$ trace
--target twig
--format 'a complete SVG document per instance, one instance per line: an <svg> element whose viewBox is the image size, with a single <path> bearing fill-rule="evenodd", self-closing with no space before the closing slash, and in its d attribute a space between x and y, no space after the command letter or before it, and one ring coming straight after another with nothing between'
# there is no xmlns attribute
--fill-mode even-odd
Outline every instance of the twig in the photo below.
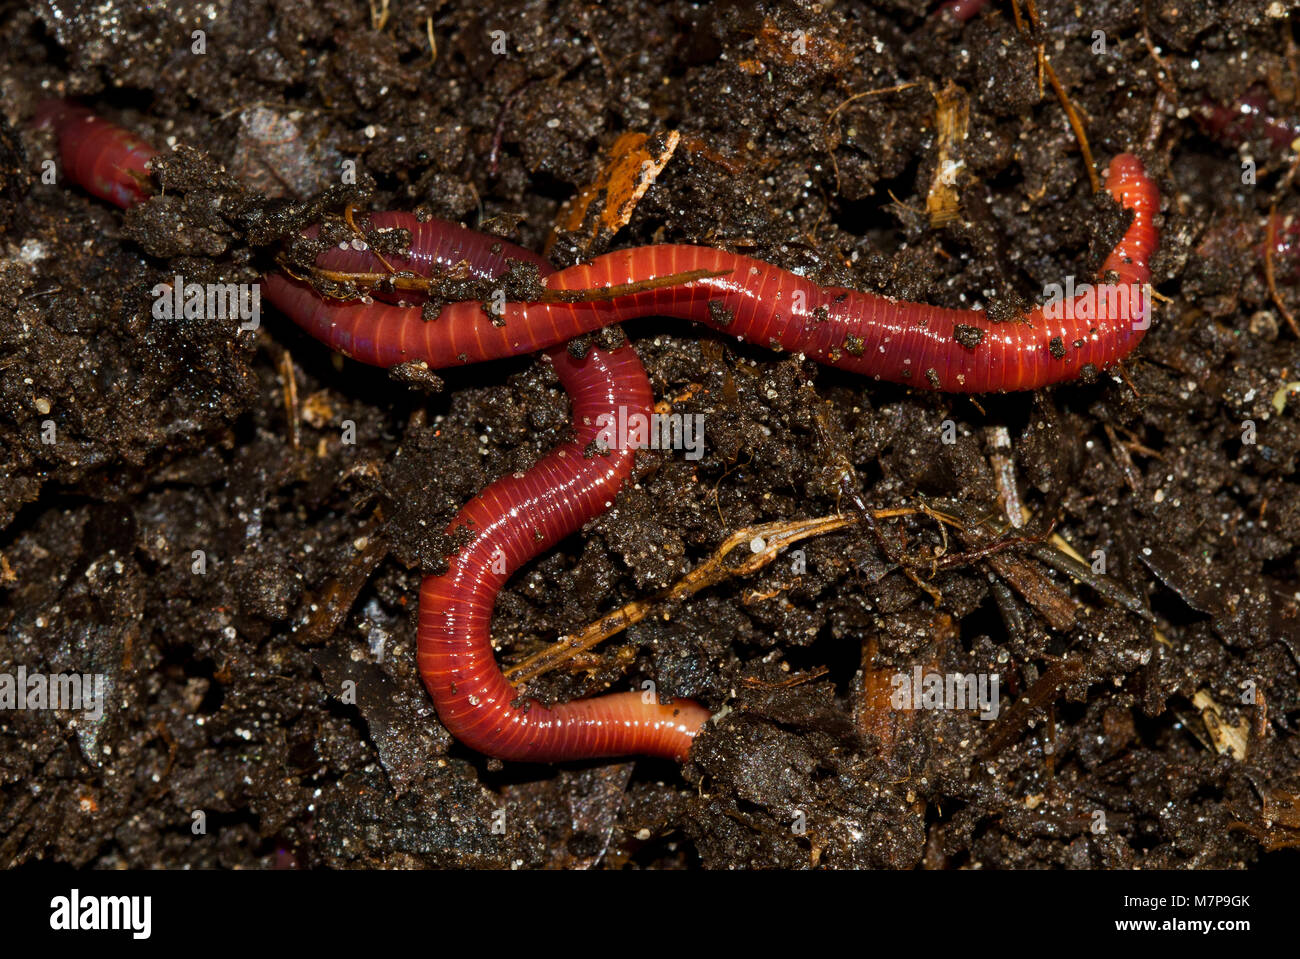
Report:
<svg viewBox="0 0 1300 959"><path fill-rule="evenodd" d="M1276 202L1270 206L1265 253L1265 270L1267 285L1273 302L1286 321L1295 336L1300 340L1300 331L1295 318L1285 304L1277 287L1276 282L1273 256L1276 239Z"/></svg>
<svg viewBox="0 0 1300 959"><path fill-rule="evenodd" d="M634 601L596 620L576 633L560 637L558 641L505 671L505 676L518 684L545 673L609 637L646 618L660 604L678 601L712 585L734 577L749 575L772 562L782 550L804 539L840 530L854 523L854 517L827 516L813 519L774 522L745 528L734 533L706 560L656 597ZM917 514L918 510L909 507L875 511L875 518L887 518ZM738 546L747 545L751 550L760 543L760 548L734 564L726 564L726 559Z"/></svg>
<svg viewBox="0 0 1300 959"><path fill-rule="evenodd" d="M1049 60L1044 57L1044 64L1048 79L1058 97L1079 143L1093 192L1100 192L1101 185L1082 120L1075 109Z"/></svg>

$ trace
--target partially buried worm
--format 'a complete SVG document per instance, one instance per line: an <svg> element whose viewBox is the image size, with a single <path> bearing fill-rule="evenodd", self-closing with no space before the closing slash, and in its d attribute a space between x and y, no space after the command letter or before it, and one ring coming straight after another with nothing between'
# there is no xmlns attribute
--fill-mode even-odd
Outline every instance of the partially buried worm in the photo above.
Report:
<svg viewBox="0 0 1300 959"><path fill-rule="evenodd" d="M500 758L551 761L630 754L658 755L684 760L709 711L689 699L666 704L638 693L617 693L550 707L520 701L494 660L489 626L495 597L514 569L607 509L632 468L633 445L600 429L602 413L650 414L651 394L643 369L631 348L590 349L581 361L559 347L574 337L622 320L655 313L695 320L757 344L798 352L835 367L923 388L969 393L1037 388L1109 368L1134 349L1147 329L1149 262L1157 244L1158 191L1135 156L1121 153L1109 165L1105 189L1133 218L1103 264L1097 286L1008 322L992 322L983 311L938 308L841 288L829 288L756 259L703 246L660 245L614 252L557 272L536 254L448 223L400 213L374 213L368 227L410 229L407 255L383 259L368 249L327 250L316 265L338 272L374 273L388 267L430 277L457 265L479 279L500 276L514 260L537 267L548 296L545 301L508 303L500 314L489 314L478 301L448 304L429 322L418 305L324 300L304 282L276 274L265 277L266 295L287 315L330 348L379 367L420 361L435 369L545 349L573 402L575 437L523 473L496 481L462 509L448 530L469 529L472 540L452 557L447 574L426 577L421 588L418 637L420 671L445 727L462 742ZM119 205L131 205L146 194L132 190L95 190L79 179L81 170L117 169L138 186L134 166L117 162L64 167L85 187ZM58 125L64 154L80 155L80 125ZM122 131L118 140L102 139L105 151L138 142ZM697 279L658 287L654 282L685 274Z"/></svg>
<svg viewBox="0 0 1300 959"><path fill-rule="evenodd" d="M47 126L54 130L60 149L60 161L65 175L96 197L125 208L146 199L152 192L147 164L158 151L130 132L97 116L87 108L69 101L54 99L41 102L37 107L35 121L37 126Z"/></svg>

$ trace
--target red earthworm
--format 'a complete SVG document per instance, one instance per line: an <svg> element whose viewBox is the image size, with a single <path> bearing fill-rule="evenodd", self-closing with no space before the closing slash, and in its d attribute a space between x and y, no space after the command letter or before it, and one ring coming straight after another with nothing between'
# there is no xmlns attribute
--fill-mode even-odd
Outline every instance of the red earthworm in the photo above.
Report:
<svg viewBox="0 0 1300 959"><path fill-rule="evenodd" d="M99 117L84 107L65 100L51 99L38 104L35 116L37 126L53 128L58 141L64 175L97 197L121 207L128 207L147 198L151 192L147 164L157 153L151 146L128 131Z"/></svg>
<svg viewBox="0 0 1300 959"><path fill-rule="evenodd" d="M504 317L493 318L478 304L452 304L435 321L423 321L420 310L383 304L325 303L302 284L274 276L267 278L268 295L280 308L328 345L368 362L385 365L419 358L434 367L535 350L624 317L664 312L731 327L751 340L771 336L782 346L835 360L833 338L810 339L808 330L828 329L847 340L848 317L864 332L860 349L847 348L849 364L865 355L873 363L865 372L906 380L909 330L921 342L918 357L954 352L947 339L965 325L975 333L1021 332L1021 324L991 324L980 313L938 310L840 290L822 290L802 278L751 259L702 248L666 246L622 252L546 277L549 290L589 290L699 269L726 270L729 275L606 301L508 305ZM515 693L495 662L488 637L493 599L512 571L545 543L569 533L605 509L626 474L619 466L582 459L582 451L601 433L563 353L552 351L558 372L573 397L578 438L524 474L500 481L462 510L456 521L484 533L456 555L447 575L425 578L420 599L419 666L445 726L465 744L500 758L548 760L644 752L685 760L694 735L710 715L703 707L687 699L670 706L646 703L638 693L617 693L547 709L533 702L523 711L510 705ZM1106 367L1138 342L1144 329L1147 262L1155 244L1156 191L1136 159L1125 155L1112 162L1107 185L1115 199L1134 211L1134 221L1103 267L1103 275L1140 292L1105 316L1060 321L1058 336L1079 336L1077 363ZM1037 342L1022 334L1004 339L1001 388L1017 388L1051 381L1051 361L1065 358L1064 341L1050 341L1039 329ZM610 368L612 390L590 405L593 412L619 405L646 411L650 395L625 393L626 374ZM926 380L937 389L946 376L973 392L993 381L968 365L947 363L942 374L930 367ZM375 257L342 249L328 265L336 270L344 260L359 273L375 270ZM782 324L769 302L789 302L801 325ZM402 264L433 264L435 257L422 257L426 237ZM884 347L898 335L900 365ZM882 313L892 313L896 324L881 333ZM1040 308L1025 329L1046 325ZM572 489L572 496L546 498L558 488ZM1005 380L1006 368L1022 371L1016 382ZM1057 363L1066 378L1079 368ZM865 353L866 333L873 331L871 354ZM625 449L610 454L630 460L632 452ZM521 508L534 519L518 522ZM942 348L926 336L942 336ZM1088 302L1084 293L1070 305Z"/></svg>
<svg viewBox="0 0 1300 959"><path fill-rule="evenodd" d="M631 470L635 449L616 437L605 455L589 455L592 445L602 436L609 411L623 409L649 417L652 401L648 380L634 351L627 346L610 352L592 348L581 362L562 349L549 352L556 371L572 399L575 436L525 472L500 479L465 505L450 527L474 532L474 540L455 554L445 575L425 577L419 600L418 665L442 723L462 744L503 759L550 761L634 754L655 755L684 761L695 734L711 714L702 705L685 699L662 705L654 695L623 691L546 708L534 700L516 707L518 695L496 664L488 629L496 595L517 567L607 510Z"/></svg>
<svg viewBox="0 0 1300 959"><path fill-rule="evenodd" d="M1285 116L1265 88L1255 85L1229 108L1206 98L1195 112L1198 123L1213 137L1231 146L1238 146L1252 139L1266 138L1279 148L1289 148L1300 136L1300 124L1293 118Z"/></svg>
<svg viewBox="0 0 1300 959"><path fill-rule="evenodd" d="M464 264L476 278L495 277L507 271L512 260L537 266L542 273L554 272L546 258L530 250L477 231L470 230L436 218L421 218L406 212L390 211L374 213L356 218L358 227L366 231L405 230L409 232L409 249L405 255L384 253L383 260L396 271L408 271L419 276L429 277ZM316 267L342 273L365 273L384 268L369 247L356 243L345 243L322 252L316 259ZM314 226L303 232L305 236L315 236Z"/></svg>
<svg viewBox="0 0 1300 959"><path fill-rule="evenodd" d="M988 0L949 0L938 7L939 11L946 11L960 21L965 21L974 17L988 4Z"/></svg>
<svg viewBox="0 0 1300 959"><path fill-rule="evenodd" d="M696 320L757 344L801 353L838 368L922 388L969 393L1038 388L1111 367L1138 344L1147 327L1149 262L1159 237L1153 221L1159 194L1137 158L1125 153L1111 162L1106 183L1111 196L1134 214L1131 225L1104 263L1099 276L1110 279L1066 300L1035 309L1019 321L992 322L983 311L937 308L840 288L824 288L803 277L752 258L705 247L662 245L617 251L545 277L549 293L586 291L644 282L660 276L702 270L723 275L612 298L562 302L507 303L499 316L475 301L445 305L436 320L426 323L419 310L382 303L341 303L322 300L307 285L282 276L266 278L268 298L312 334L335 349L364 362L385 366L418 359L438 368L542 350L614 322L655 314Z"/></svg>
<svg viewBox="0 0 1300 959"><path fill-rule="evenodd" d="M447 531L470 530L475 537L450 558L446 574L424 578L419 601L418 667L444 726L462 743L501 759L545 761L637 754L684 760L696 732L711 714L704 707L683 698L668 705L636 692L615 693L547 708L535 700L517 707L518 694L501 672L491 648L490 621L497 594L518 567L608 509L631 470L636 449L624 437L610 436L604 426L621 411L650 418L653 400L648 379L634 351L628 345L608 352L593 347L581 362L561 347L546 352L571 399L575 436L523 473L504 478L486 488L459 512ZM370 229L401 227L412 233L408 255L383 257L391 266L426 276L464 263L475 278L494 278L507 270L510 260L531 263L544 275L554 271L543 257L516 245L439 220L418 221L411 214L381 213L369 217ZM372 272L381 265L375 253L349 245L322 253L316 265L341 272ZM603 440L604 455L588 455L596 440Z"/></svg>

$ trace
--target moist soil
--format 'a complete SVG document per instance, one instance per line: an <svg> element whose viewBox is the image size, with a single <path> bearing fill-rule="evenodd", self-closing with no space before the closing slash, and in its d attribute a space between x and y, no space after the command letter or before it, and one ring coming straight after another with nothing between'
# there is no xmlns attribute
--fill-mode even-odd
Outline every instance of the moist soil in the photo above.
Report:
<svg viewBox="0 0 1300 959"><path fill-rule="evenodd" d="M1269 285L1264 243L1271 207L1281 225L1299 211L1291 151L1258 126L1224 130L1201 123L1207 109L1265 90L1281 126L1300 120L1292 4L1276 0L1038 3L1036 25L1000 2L963 25L916 0L871 4L416 3L70 4L3 4L0 75L0 669L104 674L109 694L102 718L44 709L0 712L0 864L52 861L86 867L1231 868L1287 864L1300 837L1300 476L1300 352L1286 312L1300 310L1295 249L1282 243ZM422 572L437 572L451 546L442 531L463 501L569 436L567 401L548 365L530 356L422 377L344 362L264 303L261 326L153 316L154 286L171 281L257 282L299 227L345 207L421 209L510 237L564 265L614 248L677 241L731 248L831 283L954 308L1028 302L1067 274L1090 277L1126 224L1120 210L1093 195L1076 133L1039 55L1074 108L1098 166L1124 150L1141 154L1163 195L1154 326L1121 372L1038 392L965 398L869 381L671 319L626 324L659 398L706 420L703 458L647 450L612 510L512 578L492 621L501 661L514 664L622 604L656 597L746 526L841 514L853 522L676 602L526 687L546 702L654 684L718 710L684 766L649 760L533 765L492 761L455 743L439 724L414 666L416 602ZM154 171L159 195L126 214L43 172L55 145L30 123L36 102L72 96L173 154ZM682 139L622 226L602 229L600 197L574 230L563 205L596 181L621 133ZM1002 709L996 721L962 709L892 709L893 677L915 669L999 675ZM955 162L955 216L927 215L938 177ZM958 103L966 137L945 139L936 111ZM1056 569L1067 543L1084 567Z"/></svg>

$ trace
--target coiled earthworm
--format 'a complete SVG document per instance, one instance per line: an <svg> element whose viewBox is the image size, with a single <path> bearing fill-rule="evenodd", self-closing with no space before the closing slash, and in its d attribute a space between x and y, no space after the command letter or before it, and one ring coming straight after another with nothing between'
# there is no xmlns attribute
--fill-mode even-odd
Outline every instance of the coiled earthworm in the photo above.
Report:
<svg viewBox="0 0 1300 959"><path fill-rule="evenodd" d="M571 400L575 436L525 471L496 481L463 507L448 528L449 534L468 529L474 538L450 558L447 573L424 578L419 601L418 667L443 724L460 742L500 759L547 761L638 754L684 760L694 736L711 713L686 698L664 705L653 695L625 691L548 707L534 700L518 707L518 694L497 665L490 641L490 622L497 594L517 568L608 509L631 471L636 447L604 427L619 415L650 417L653 398L643 367L630 345L609 351L591 347L581 361L559 346L546 351ZM383 258L390 267L426 276L464 266L472 278L491 279L508 270L511 260L532 264L544 275L554 271L548 262L531 251L441 220L419 220L405 213L377 213L368 218L370 229L402 228L411 231L408 255ZM371 272L380 264L376 254L347 245L321 253L316 265L340 272Z"/></svg>
<svg viewBox="0 0 1300 959"><path fill-rule="evenodd" d="M687 699L665 707L636 693L618 693L554 707L513 707L514 691L496 665L488 639L492 602L511 571L546 545L608 508L631 465L632 451L599 429L599 415L619 407L648 413L650 396L644 373L631 350L591 351L582 363L555 347L581 334L633 316L664 314L694 319L761 345L801 352L830 365L925 388L970 392L1035 388L1113 365L1139 342L1146 327L1149 260L1157 242L1158 191L1133 155L1116 156L1108 171L1107 190L1134 218L1102 267L1103 284L1011 322L994 323L981 311L943 309L817 284L753 258L702 247L664 245L619 251L544 277L547 302L509 303L497 314L477 302L451 303L429 322L418 307L322 300L304 283L277 275L266 277L267 296L283 311L328 346L380 367L419 360L435 368L548 349L562 382L573 396L576 437L523 474L499 480L463 509L451 527L474 530L474 540L456 554L446 575L425 579L420 602L420 669L446 727L463 742L498 757L553 760L635 753L684 758L708 711ZM400 263L402 268L433 270L454 255L494 277L501 267L482 268L483 250L539 265L536 257L497 241L475 247L450 224L434 224ZM378 257L362 249L326 253L331 269L343 264L371 271ZM647 288L658 278L702 271L709 275L676 285ZM599 437L610 450L605 456L585 456ZM446 242L446 257L431 251Z"/></svg>

